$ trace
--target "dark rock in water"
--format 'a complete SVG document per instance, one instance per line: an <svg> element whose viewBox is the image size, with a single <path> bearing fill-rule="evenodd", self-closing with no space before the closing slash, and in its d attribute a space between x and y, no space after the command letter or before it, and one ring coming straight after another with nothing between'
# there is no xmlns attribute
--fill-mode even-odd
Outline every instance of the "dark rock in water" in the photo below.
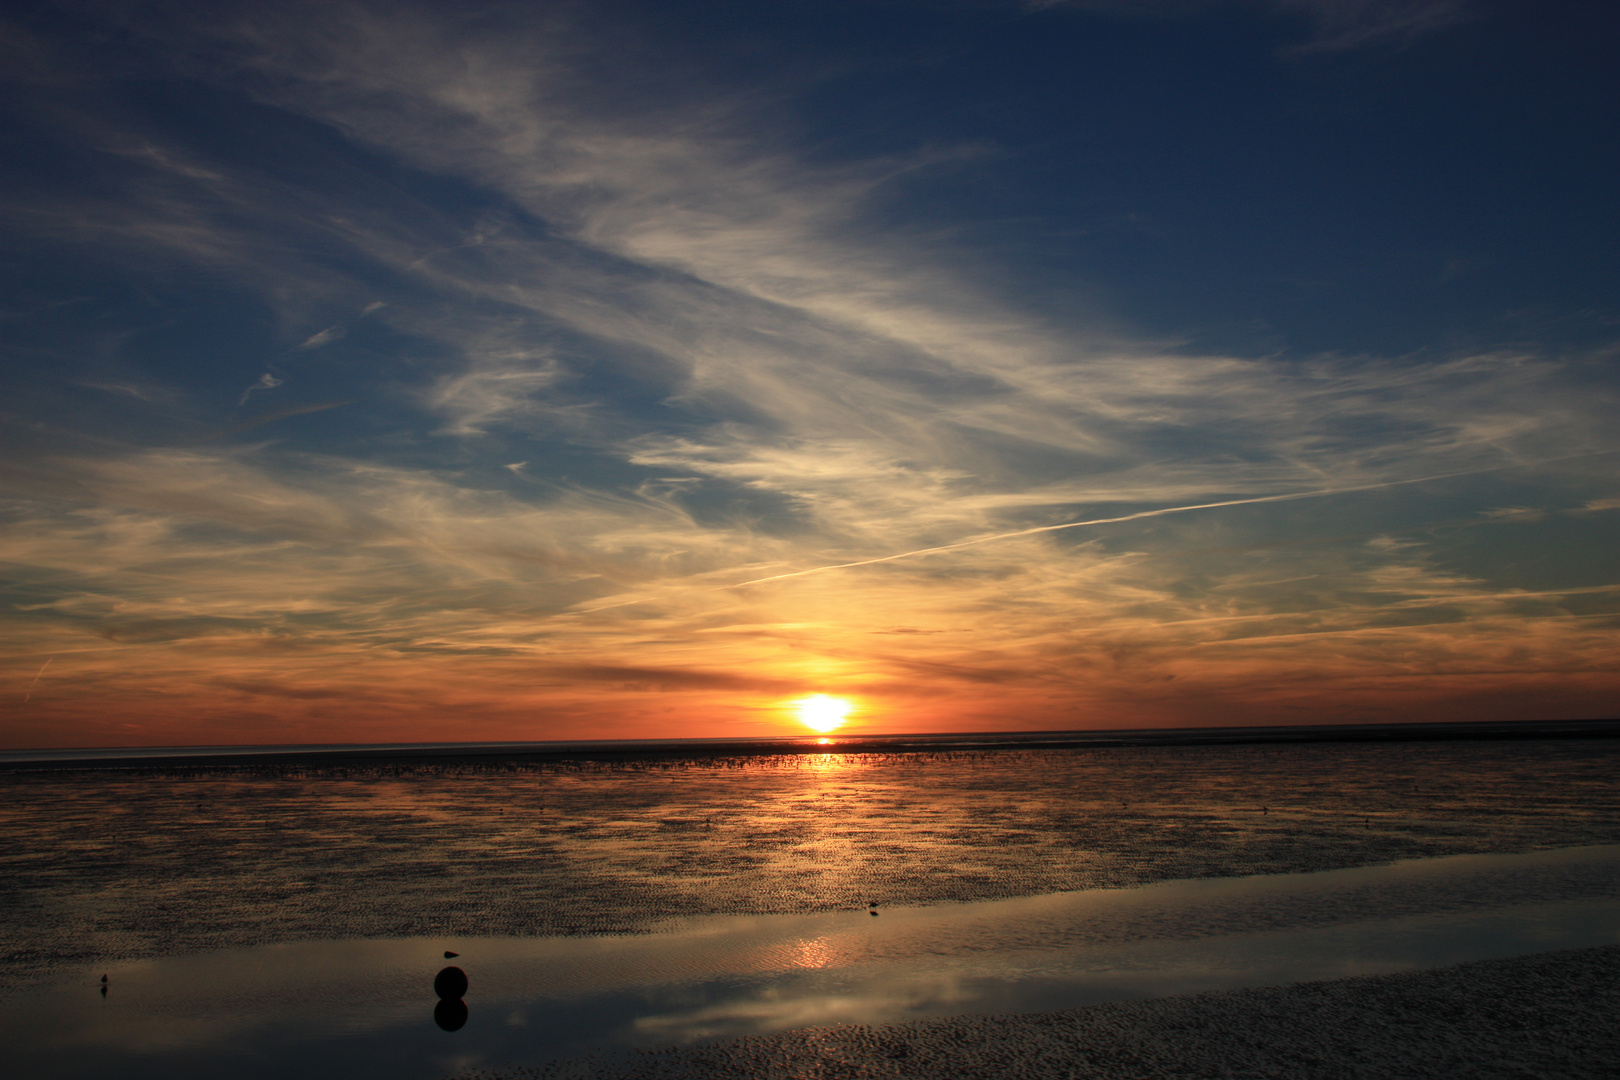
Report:
<svg viewBox="0 0 1620 1080"><path fill-rule="evenodd" d="M446 1031L457 1031L466 1024L469 1014L469 1008L461 999L446 999L439 1001L434 1010L434 1019L437 1026Z"/></svg>
<svg viewBox="0 0 1620 1080"><path fill-rule="evenodd" d="M445 959L455 958L459 956L459 953L446 950L443 954Z"/></svg>
<svg viewBox="0 0 1620 1080"><path fill-rule="evenodd" d="M879 913L877 910L872 910L868 913L873 917L877 917Z"/></svg>
<svg viewBox="0 0 1620 1080"><path fill-rule="evenodd" d="M462 997L467 992L468 980L466 973L458 967L450 966L441 970L434 979L434 991L439 998L445 1001L453 1001Z"/></svg>

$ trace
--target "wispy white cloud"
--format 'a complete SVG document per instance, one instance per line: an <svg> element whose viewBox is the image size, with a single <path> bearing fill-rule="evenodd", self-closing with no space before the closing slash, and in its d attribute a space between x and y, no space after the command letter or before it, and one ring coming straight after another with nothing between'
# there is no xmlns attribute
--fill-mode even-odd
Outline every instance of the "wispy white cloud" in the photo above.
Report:
<svg viewBox="0 0 1620 1080"><path fill-rule="evenodd" d="M1518 506L1494 507L1479 512L1484 516L1495 521L1533 522L1542 520L1546 515L1545 511L1536 507Z"/></svg>
<svg viewBox="0 0 1620 1080"><path fill-rule="evenodd" d="M1315 21L1315 39L1297 49L1303 52L1342 51L1373 46L1405 47L1421 37L1449 28L1474 17L1474 5L1468 0L1269 0L1272 6L1283 12L1298 12Z"/></svg>
<svg viewBox="0 0 1620 1080"><path fill-rule="evenodd" d="M1311 39L1290 49L1295 54L1344 51L1372 47L1404 47L1423 36L1451 27L1475 17L1476 5L1469 0L1032 0L1029 6L1036 8L1071 7L1130 17L1164 17L1207 14L1241 8L1268 10L1282 16L1305 20L1312 29Z"/></svg>
<svg viewBox="0 0 1620 1080"><path fill-rule="evenodd" d="M318 348L340 339L346 335L346 329L340 325L332 325L306 338L300 345L300 349L313 349Z"/></svg>
<svg viewBox="0 0 1620 1080"><path fill-rule="evenodd" d="M293 103L428 167L465 170L500 189L581 245L654 271L635 280L598 270L561 286L555 246L484 236L488 263L415 265L439 287L525 307L603 340L665 357L682 376L667 400L692 412L727 416L701 429L602 436L635 464L674 468L780 494L830 529L865 536L894 519L976 531L993 504L1006 514L1077 502L1173 499L1392 477L1388 467L1453 468L1593 444L1595 418L1572 394L1558 402L1556 365L1534 357L1481 355L1431 362L1324 361L1299 368L1235 358L1162 355L1082 327L1053 327L940 268L940 254L867 229L866 199L894 173L892 162L827 175L738 134L734 107L709 109L702 124L647 124L644 118L582 117L559 105L571 74L561 59L508 56L502 44L468 40L431 51L396 24L381 29L361 16L334 24L317 49L300 51ZM536 414L536 392L559 378L553 353L512 361L490 355L442 381L429 402L450 415L446 430L467 435ZM1083 484L1031 474L1035 457L1046 472L1086 476ZM268 65L288 51L259 38ZM1522 390L1540 386L1538 407L1525 409Z"/></svg>
<svg viewBox="0 0 1620 1080"><path fill-rule="evenodd" d="M542 394L564 374L546 350L484 346L466 350L475 360L470 369L441 376L425 395L425 404L446 419L445 433L466 436L484 434L494 424L529 426L548 416L558 419L569 410L549 404Z"/></svg>
<svg viewBox="0 0 1620 1080"><path fill-rule="evenodd" d="M267 372L261 375L257 381L244 389L237 402L239 406L246 404L253 393L258 390L267 390L276 388L284 384L282 380Z"/></svg>

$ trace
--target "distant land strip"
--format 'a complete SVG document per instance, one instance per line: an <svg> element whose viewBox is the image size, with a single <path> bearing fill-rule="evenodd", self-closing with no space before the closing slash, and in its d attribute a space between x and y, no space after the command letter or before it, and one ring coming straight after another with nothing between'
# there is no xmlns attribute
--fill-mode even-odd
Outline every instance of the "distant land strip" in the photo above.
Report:
<svg viewBox="0 0 1620 1080"><path fill-rule="evenodd" d="M1597 719L1117 730L854 735L821 741L816 736L761 739L610 740L600 741L65 749L0 751L0 774L83 771L130 773L363 769L430 766L486 769L571 763L701 762L746 757L830 754L925 754L1022 750L1085 750L1113 748L1328 743L1359 743L1620 738L1620 718Z"/></svg>

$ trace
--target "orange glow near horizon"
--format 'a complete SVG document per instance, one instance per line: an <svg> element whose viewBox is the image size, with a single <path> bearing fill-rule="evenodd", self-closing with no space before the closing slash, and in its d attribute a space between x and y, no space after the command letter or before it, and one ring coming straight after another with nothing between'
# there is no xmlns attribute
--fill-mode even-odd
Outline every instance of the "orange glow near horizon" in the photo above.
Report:
<svg viewBox="0 0 1620 1080"><path fill-rule="evenodd" d="M795 700L792 704L800 723L814 731L825 734L843 726L854 705L848 700L819 693Z"/></svg>

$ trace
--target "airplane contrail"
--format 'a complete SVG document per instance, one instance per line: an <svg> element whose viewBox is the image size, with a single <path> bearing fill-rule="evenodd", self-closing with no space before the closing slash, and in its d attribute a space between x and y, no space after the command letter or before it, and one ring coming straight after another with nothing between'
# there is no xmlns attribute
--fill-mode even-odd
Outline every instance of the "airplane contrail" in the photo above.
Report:
<svg viewBox="0 0 1620 1080"><path fill-rule="evenodd" d="M1141 511L1125 515L1034 527L867 559L821 566L748 580L714 588L732 589L849 568L854 568L960 549L1003 540L1070 529L1124 522L1200 510L1297 500L1381 489L1496 471L1519 466L1508 465L1438 474L1409 479L1246 498ZM1571 457L1597 456L1592 454L1570 455ZM1550 461L1567 460L1559 457Z"/></svg>
<svg viewBox="0 0 1620 1080"><path fill-rule="evenodd" d="M31 694L44 671L54 659L54 656L48 658L36 674L35 678L31 682L25 696L24 703L28 703L31 698Z"/></svg>
<svg viewBox="0 0 1620 1080"><path fill-rule="evenodd" d="M1300 500L1390 488L1458 477L1557 463L1562 461L1620 453L1620 450L1603 450L1563 456L1531 462L1520 462L1406 479L1170 507L1164 507L1117 516L1028 528L866 559L814 567L722 585L709 586L699 591L723 591L850 568L855 568L955 550L1008 539L1078 528L1125 522L1200 510ZM570 614L581 615L648 602L653 596L640 596L594 607L580 609Z"/></svg>

